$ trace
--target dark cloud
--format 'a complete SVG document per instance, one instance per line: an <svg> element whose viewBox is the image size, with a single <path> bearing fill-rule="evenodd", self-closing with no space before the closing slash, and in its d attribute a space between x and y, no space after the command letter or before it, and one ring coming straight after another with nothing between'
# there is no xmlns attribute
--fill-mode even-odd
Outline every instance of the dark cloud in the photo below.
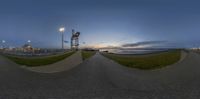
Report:
<svg viewBox="0 0 200 99"><path fill-rule="evenodd" d="M145 42L141 42L133 43L123 44L122 47L134 47L145 46L150 45L163 44L167 42L165 41L143 41Z"/></svg>
<svg viewBox="0 0 200 99"><path fill-rule="evenodd" d="M107 46L99 49L112 49L127 50L132 50L139 49L137 50L142 49L164 49L168 48L166 49L171 48L184 48L183 44L179 43L175 43L171 41L142 41L144 42L130 43L123 44L119 46ZM177 46L178 45L180 46Z"/></svg>
<svg viewBox="0 0 200 99"><path fill-rule="evenodd" d="M101 49L120 49L122 47L111 46L108 46L100 48Z"/></svg>

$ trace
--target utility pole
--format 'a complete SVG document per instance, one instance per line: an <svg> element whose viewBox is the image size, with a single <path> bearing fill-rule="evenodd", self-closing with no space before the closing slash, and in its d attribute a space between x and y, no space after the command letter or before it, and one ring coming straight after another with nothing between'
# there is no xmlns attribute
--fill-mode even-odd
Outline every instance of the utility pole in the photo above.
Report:
<svg viewBox="0 0 200 99"><path fill-rule="evenodd" d="M61 40L62 44L61 42L62 46L62 49L64 49L64 34L65 28L63 27L62 26L59 30L60 34L61 32L62 38L62 42Z"/></svg>

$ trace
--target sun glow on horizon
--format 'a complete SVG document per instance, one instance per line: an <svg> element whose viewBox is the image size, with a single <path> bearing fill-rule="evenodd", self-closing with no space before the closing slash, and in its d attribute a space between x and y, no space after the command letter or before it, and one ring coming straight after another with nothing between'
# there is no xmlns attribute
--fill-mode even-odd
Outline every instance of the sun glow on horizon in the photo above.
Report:
<svg viewBox="0 0 200 99"><path fill-rule="evenodd" d="M94 44L86 45L82 48L86 48L84 47L88 48L101 49L101 48L114 47L112 48L117 47L121 46L120 45L116 43L100 43L98 44Z"/></svg>

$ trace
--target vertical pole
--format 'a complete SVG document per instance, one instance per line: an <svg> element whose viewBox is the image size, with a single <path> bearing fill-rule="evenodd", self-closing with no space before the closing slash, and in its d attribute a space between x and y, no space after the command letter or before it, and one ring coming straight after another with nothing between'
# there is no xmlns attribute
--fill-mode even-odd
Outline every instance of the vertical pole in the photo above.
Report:
<svg viewBox="0 0 200 99"><path fill-rule="evenodd" d="M64 33L62 31L62 49L64 49Z"/></svg>
<svg viewBox="0 0 200 99"><path fill-rule="evenodd" d="M79 38L77 36L77 51L79 48Z"/></svg>
<svg viewBox="0 0 200 99"><path fill-rule="evenodd" d="M72 37L71 39L71 51L72 49Z"/></svg>
<svg viewBox="0 0 200 99"><path fill-rule="evenodd" d="M76 37L75 42L76 50L78 50L78 37Z"/></svg>
<svg viewBox="0 0 200 99"><path fill-rule="evenodd" d="M71 50L73 50L73 39L74 29L72 29L72 33L71 40Z"/></svg>
<svg viewBox="0 0 200 99"><path fill-rule="evenodd" d="M72 51L73 43L73 38L71 36L71 49Z"/></svg>

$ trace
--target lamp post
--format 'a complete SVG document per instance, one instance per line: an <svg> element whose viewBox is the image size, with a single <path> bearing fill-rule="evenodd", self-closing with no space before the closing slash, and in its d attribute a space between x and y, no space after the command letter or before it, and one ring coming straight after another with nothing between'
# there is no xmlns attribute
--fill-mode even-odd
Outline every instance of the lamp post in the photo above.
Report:
<svg viewBox="0 0 200 99"><path fill-rule="evenodd" d="M4 50L5 46L4 44L7 42L4 40L2 40L3 48Z"/></svg>
<svg viewBox="0 0 200 99"><path fill-rule="evenodd" d="M31 41L32 40L29 40L27 41L30 46Z"/></svg>
<svg viewBox="0 0 200 99"><path fill-rule="evenodd" d="M62 35L62 49L64 49L64 34L65 28L63 27L62 26L59 30L59 31Z"/></svg>

